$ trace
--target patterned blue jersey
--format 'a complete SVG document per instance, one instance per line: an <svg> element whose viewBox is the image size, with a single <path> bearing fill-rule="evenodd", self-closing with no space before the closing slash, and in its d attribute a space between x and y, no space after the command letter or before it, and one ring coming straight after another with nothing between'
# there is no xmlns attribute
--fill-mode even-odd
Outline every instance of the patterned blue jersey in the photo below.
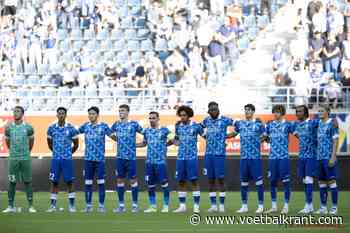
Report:
<svg viewBox="0 0 350 233"><path fill-rule="evenodd" d="M135 160L136 158L136 133L142 133L143 130L139 123L135 121L131 121L125 122L118 121L112 125L112 129L113 133L115 133L117 137L117 158L131 160Z"/></svg>
<svg viewBox="0 0 350 233"><path fill-rule="evenodd" d="M334 124L333 119L329 119L327 120L329 121L325 122L320 121L319 123L317 137L318 142L317 153L317 159L320 160L325 160L323 159L329 160L331 157L333 150L333 139L338 138L339 136L339 132L338 128Z"/></svg>
<svg viewBox="0 0 350 233"><path fill-rule="evenodd" d="M57 124L59 123L55 123L51 125L50 125L47 131L47 137L51 139L52 139L53 159L72 159L72 149L73 139L77 138L79 133L78 132L78 131L73 125L69 123L64 123L66 124L62 127Z"/></svg>
<svg viewBox="0 0 350 233"><path fill-rule="evenodd" d="M112 132L108 125L105 123L99 122L101 123L93 124L89 122L88 122L84 124L79 128L79 133L81 133L85 135L85 160L92 161L104 161L105 157L105 144L106 136L111 136Z"/></svg>
<svg viewBox="0 0 350 233"><path fill-rule="evenodd" d="M298 121L294 122L294 135L298 136L299 140L299 157L302 158L316 158L317 148L317 133L318 121L320 121L316 119L310 120L312 119L308 119L304 121Z"/></svg>
<svg viewBox="0 0 350 233"><path fill-rule="evenodd" d="M197 143L198 135L202 135L204 133L203 128L200 124L193 122L188 123L190 124L185 124L181 122L180 122L175 125L175 138L179 141L179 145L177 159L180 160L190 160L197 159L197 152L198 154Z"/></svg>
<svg viewBox="0 0 350 233"><path fill-rule="evenodd" d="M235 130L235 132L240 134L240 151L241 159L259 159L261 154L260 152L261 144L261 137L265 132L265 128L261 121L253 120L240 120L235 122L234 126Z"/></svg>
<svg viewBox="0 0 350 233"><path fill-rule="evenodd" d="M169 133L170 135L170 131L169 129L165 127L160 127L162 128L147 128L143 131L144 139L144 140L147 144L147 154L146 163L157 164L165 164L166 162L167 150L167 140Z"/></svg>
<svg viewBox="0 0 350 233"><path fill-rule="evenodd" d="M222 116L216 119L211 118L213 117L207 116L202 123L202 125L206 130L205 137L206 135L206 155L209 156L225 156L226 154L226 145L227 127L229 126L233 126L233 120L229 118Z"/></svg>
<svg viewBox="0 0 350 233"><path fill-rule="evenodd" d="M293 134L293 125L292 123L285 120L279 121L275 120L268 123L266 127L266 133L270 140L270 152L269 159L285 159L289 157L289 134Z"/></svg>

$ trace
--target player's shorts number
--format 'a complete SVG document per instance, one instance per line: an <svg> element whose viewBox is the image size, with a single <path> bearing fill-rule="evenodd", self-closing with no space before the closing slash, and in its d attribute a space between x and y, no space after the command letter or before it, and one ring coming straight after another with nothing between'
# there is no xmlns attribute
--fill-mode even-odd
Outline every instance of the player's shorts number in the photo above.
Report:
<svg viewBox="0 0 350 233"><path fill-rule="evenodd" d="M149 176L147 174L145 177L145 181L148 182L149 180Z"/></svg>
<svg viewBox="0 0 350 233"><path fill-rule="evenodd" d="M203 175L206 176L207 174L207 169L205 168L203 168Z"/></svg>
<svg viewBox="0 0 350 233"><path fill-rule="evenodd" d="M50 173L49 175L49 179L52 180L54 180L55 176L55 174L54 173Z"/></svg>
<svg viewBox="0 0 350 233"><path fill-rule="evenodd" d="M8 175L8 178L9 182L16 182L16 178L15 175Z"/></svg>

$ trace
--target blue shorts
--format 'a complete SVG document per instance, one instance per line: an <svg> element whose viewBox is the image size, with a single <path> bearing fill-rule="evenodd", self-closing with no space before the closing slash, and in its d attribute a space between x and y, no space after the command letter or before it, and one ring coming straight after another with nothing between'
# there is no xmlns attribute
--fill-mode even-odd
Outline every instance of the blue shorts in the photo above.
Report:
<svg viewBox="0 0 350 233"><path fill-rule="evenodd" d="M320 181L324 181L335 180L337 177L337 162L333 167L329 167L328 164L329 160L318 160L317 163L317 174L318 178Z"/></svg>
<svg viewBox="0 0 350 233"><path fill-rule="evenodd" d="M203 174L207 176L209 180L210 179L224 179L225 175L225 161L226 157L224 156L218 156L206 155L205 158L205 167L203 170Z"/></svg>
<svg viewBox="0 0 350 233"><path fill-rule="evenodd" d="M298 161L298 176L301 178L305 178L306 176L313 177L315 176L316 160L313 158L299 158Z"/></svg>
<svg viewBox="0 0 350 233"><path fill-rule="evenodd" d="M105 169L105 162L103 161L93 161L85 160L84 175L85 180L93 180L95 176L96 173L97 175L97 179L100 180L105 179L106 174Z"/></svg>
<svg viewBox="0 0 350 233"><path fill-rule="evenodd" d="M261 159L241 159L240 162L240 178L241 182L248 182L251 180L257 181L262 180L263 176L262 175L262 166Z"/></svg>
<svg viewBox="0 0 350 233"><path fill-rule="evenodd" d="M269 165L268 178L273 182L277 182L280 180L290 179L290 162L288 158L286 159L269 159Z"/></svg>
<svg viewBox="0 0 350 233"><path fill-rule="evenodd" d="M73 161L72 159L52 159L51 163L51 167L49 177L50 180L55 183L58 183L60 179L61 173L63 173L63 178L65 183L67 183L72 182L75 178L74 174Z"/></svg>
<svg viewBox="0 0 350 233"><path fill-rule="evenodd" d="M193 159L191 160L177 160L176 163L176 172L175 177L177 180L178 181L193 181L198 179L198 161L197 159Z"/></svg>
<svg viewBox="0 0 350 233"><path fill-rule="evenodd" d="M131 179L135 179L136 177L136 160L132 160L116 158L116 174L117 178L123 179L126 178Z"/></svg>
<svg viewBox="0 0 350 233"><path fill-rule="evenodd" d="M145 175L145 180L148 185L154 185L158 183L162 184L168 181L167 168L166 164L156 164L146 163L145 170L146 174Z"/></svg>

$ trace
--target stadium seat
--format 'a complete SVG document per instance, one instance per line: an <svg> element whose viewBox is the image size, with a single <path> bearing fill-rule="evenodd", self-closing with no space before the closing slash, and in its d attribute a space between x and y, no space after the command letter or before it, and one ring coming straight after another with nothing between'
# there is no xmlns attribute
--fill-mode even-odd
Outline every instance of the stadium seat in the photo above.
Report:
<svg viewBox="0 0 350 233"><path fill-rule="evenodd" d="M76 52L81 51L79 50L83 47L84 43L83 41L75 41L73 44L73 51Z"/></svg>
<svg viewBox="0 0 350 233"><path fill-rule="evenodd" d="M126 2L125 0L115 0L116 7L119 8L124 6Z"/></svg>
<svg viewBox="0 0 350 233"><path fill-rule="evenodd" d="M50 98L46 100L46 102L45 107L46 111L55 111L58 105L57 100L56 98ZM67 107L69 106L66 105L61 105Z"/></svg>
<svg viewBox="0 0 350 233"><path fill-rule="evenodd" d="M34 111L38 111L42 110L44 102L43 99L39 98L40 99L35 98L35 100L34 98L31 106L29 106L30 110Z"/></svg>
<svg viewBox="0 0 350 233"><path fill-rule="evenodd" d="M155 50L158 51L167 51L167 46L168 48L167 41L168 40L161 38L160 38L156 40L155 46Z"/></svg>
<svg viewBox="0 0 350 233"><path fill-rule="evenodd" d="M81 29L73 29L70 34L71 41L72 40L81 40L82 38L82 34Z"/></svg>
<svg viewBox="0 0 350 233"><path fill-rule="evenodd" d="M57 33L58 40L65 40L68 36L67 30L65 29L59 29L58 28Z"/></svg>
<svg viewBox="0 0 350 233"><path fill-rule="evenodd" d="M126 29L133 28L133 22L132 17L124 17L126 18L122 18L120 27L123 29Z"/></svg>
<svg viewBox="0 0 350 233"><path fill-rule="evenodd" d="M153 44L151 40L149 39L147 40L145 40L141 41L141 50L144 51L153 51Z"/></svg>
<svg viewBox="0 0 350 233"><path fill-rule="evenodd" d="M114 44L113 49L116 51L121 51L126 48L126 44L124 40L125 39L123 39L116 41Z"/></svg>
<svg viewBox="0 0 350 233"><path fill-rule="evenodd" d="M140 39L146 39L150 34L150 30L146 29L139 29L137 33L137 38Z"/></svg>
<svg viewBox="0 0 350 233"><path fill-rule="evenodd" d="M141 6L141 0L128 0L128 5L132 7L137 6Z"/></svg>
<svg viewBox="0 0 350 233"><path fill-rule="evenodd" d="M96 98L90 98L92 99L88 99L87 105L90 106L100 106L101 102L100 99Z"/></svg>
<svg viewBox="0 0 350 233"><path fill-rule="evenodd" d="M99 96L103 98L106 97L112 96L112 93L110 89L100 89L99 92Z"/></svg>
<svg viewBox="0 0 350 233"><path fill-rule="evenodd" d="M52 97L57 96L58 93L56 88L52 87L47 87L44 89L45 91L44 95L48 97Z"/></svg>
<svg viewBox="0 0 350 233"><path fill-rule="evenodd" d="M96 51L98 44L97 46L98 42L95 40L89 40L85 46L83 47L86 48L86 51L91 51L89 52Z"/></svg>
<svg viewBox="0 0 350 233"><path fill-rule="evenodd" d="M94 38L95 38L95 34L94 30L88 29L86 30L84 30L84 40L90 40Z"/></svg>
<svg viewBox="0 0 350 233"><path fill-rule="evenodd" d="M23 86L25 82L25 76L21 75L16 75L15 77L14 75L13 81L13 85L16 86Z"/></svg>
<svg viewBox="0 0 350 233"><path fill-rule="evenodd" d="M124 6L122 7L117 10L117 15L120 16L118 17L122 19L128 16L128 7L126 6Z"/></svg>
<svg viewBox="0 0 350 233"><path fill-rule="evenodd" d="M88 97L96 97L97 95L97 89L95 88L87 88L85 91L85 95Z"/></svg>
<svg viewBox="0 0 350 233"><path fill-rule="evenodd" d="M130 11L129 13L133 16L135 17L140 16L141 16L141 12L142 12L141 6L133 6Z"/></svg>
<svg viewBox="0 0 350 233"><path fill-rule="evenodd" d="M103 51L108 51L112 50L113 46L112 41L108 39L107 39L103 41L102 40L100 50Z"/></svg>
<svg viewBox="0 0 350 233"><path fill-rule="evenodd" d="M125 64L126 62L127 60L128 62L128 55L127 51L122 51L118 53L117 56L117 63L121 64Z"/></svg>
<svg viewBox="0 0 350 233"><path fill-rule="evenodd" d="M71 95L71 91L70 90L68 87L62 86L64 87L60 87L58 90L58 96L67 97Z"/></svg>
<svg viewBox="0 0 350 233"><path fill-rule="evenodd" d="M137 30L131 29L127 29L129 30L125 30L125 39L129 40L132 39L136 39L137 36L136 31Z"/></svg>
<svg viewBox="0 0 350 233"><path fill-rule="evenodd" d="M39 84L39 76L33 75L29 76L26 80L26 84L30 86L35 86Z"/></svg>
<svg viewBox="0 0 350 233"><path fill-rule="evenodd" d="M137 19L136 18L135 27L138 28L145 28L146 26L146 22L147 24L146 18L141 17Z"/></svg>
<svg viewBox="0 0 350 233"><path fill-rule="evenodd" d="M98 31L97 37L96 35L97 40L104 40L108 38L109 37L109 33L107 29L102 29L99 33Z"/></svg>
<svg viewBox="0 0 350 233"><path fill-rule="evenodd" d="M27 97L28 95L28 90L27 89L19 88L21 89L17 89L16 92L16 97Z"/></svg>
<svg viewBox="0 0 350 233"><path fill-rule="evenodd" d="M49 65L47 64L41 64L40 66L39 64L38 71L38 75L44 75L48 73L49 71Z"/></svg>
<svg viewBox="0 0 350 233"><path fill-rule="evenodd" d="M140 49L139 42L135 40L132 40L128 41L127 47L129 51L139 51Z"/></svg>
<svg viewBox="0 0 350 233"><path fill-rule="evenodd" d="M107 51L103 56L103 60L108 61L110 61L114 59L115 57L114 51Z"/></svg>
<svg viewBox="0 0 350 233"><path fill-rule="evenodd" d="M141 52L132 52L130 59L131 62L135 64L138 64L140 61L142 56Z"/></svg>
<svg viewBox="0 0 350 233"><path fill-rule="evenodd" d="M58 46L60 51L65 52L69 51L71 48L71 41L70 43L69 39L65 39L65 40L59 42L59 46Z"/></svg>
<svg viewBox="0 0 350 233"><path fill-rule="evenodd" d="M32 89L30 93L31 96L34 97L39 97L44 96L44 93L42 89Z"/></svg>
<svg viewBox="0 0 350 233"><path fill-rule="evenodd" d="M124 34L122 30L117 29L113 29L111 32L110 39L113 40L119 40L124 38Z"/></svg>
<svg viewBox="0 0 350 233"><path fill-rule="evenodd" d="M76 88L72 88L71 91L71 96L75 97L79 97L84 96L84 89L83 89L79 87L74 87Z"/></svg>

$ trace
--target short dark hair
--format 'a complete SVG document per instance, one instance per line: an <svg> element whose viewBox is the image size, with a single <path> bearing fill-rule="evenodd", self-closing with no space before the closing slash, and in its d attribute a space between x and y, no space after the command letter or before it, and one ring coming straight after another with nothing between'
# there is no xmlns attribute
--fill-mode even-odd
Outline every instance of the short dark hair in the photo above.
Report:
<svg viewBox="0 0 350 233"><path fill-rule="evenodd" d="M155 111L151 111L150 113L149 111L149 115L153 114L157 116L158 119L159 117L159 113Z"/></svg>
<svg viewBox="0 0 350 233"><path fill-rule="evenodd" d="M274 105L272 109L272 113L279 112L283 115L287 114L286 113L286 109L284 105Z"/></svg>
<svg viewBox="0 0 350 233"><path fill-rule="evenodd" d="M64 111L66 115L67 113L67 109L64 107L58 107L56 111L58 113L60 111Z"/></svg>
<svg viewBox="0 0 350 233"><path fill-rule="evenodd" d="M93 106L89 108L88 111L88 112L92 110L93 111L95 111L98 115L100 111L98 107L94 106Z"/></svg>
<svg viewBox="0 0 350 233"><path fill-rule="evenodd" d="M320 107L326 110L329 115L331 111L331 110L330 106L327 104L323 104L321 105L320 106Z"/></svg>
<svg viewBox="0 0 350 233"><path fill-rule="evenodd" d="M129 113L130 109L129 105L125 104L123 104L119 106L119 109L123 108L127 110Z"/></svg>
<svg viewBox="0 0 350 233"><path fill-rule="evenodd" d="M218 106L220 105L216 102L214 101L210 101L212 102L209 102L208 107L209 108L212 106Z"/></svg>
<svg viewBox="0 0 350 233"><path fill-rule="evenodd" d="M246 104L244 107L244 109L248 108L255 112L255 106L252 104Z"/></svg>
<svg viewBox="0 0 350 233"><path fill-rule="evenodd" d="M18 105L19 106L15 106L14 109L20 109L23 115L25 111L23 107Z"/></svg>
<svg viewBox="0 0 350 233"><path fill-rule="evenodd" d="M296 110L298 108L303 108L304 114L306 117L309 117L309 110L307 106L305 105L298 105L300 106L296 106Z"/></svg>
<svg viewBox="0 0 350 233"><path fill-rule="evenodd" d="M179 114L183 111L187 113L185 114L189 117L193 117L194 116L194 112L192 108L188 106L183 105L181 106L177 109L177 111L176 115L179 116L181 115Z"/></svg>

